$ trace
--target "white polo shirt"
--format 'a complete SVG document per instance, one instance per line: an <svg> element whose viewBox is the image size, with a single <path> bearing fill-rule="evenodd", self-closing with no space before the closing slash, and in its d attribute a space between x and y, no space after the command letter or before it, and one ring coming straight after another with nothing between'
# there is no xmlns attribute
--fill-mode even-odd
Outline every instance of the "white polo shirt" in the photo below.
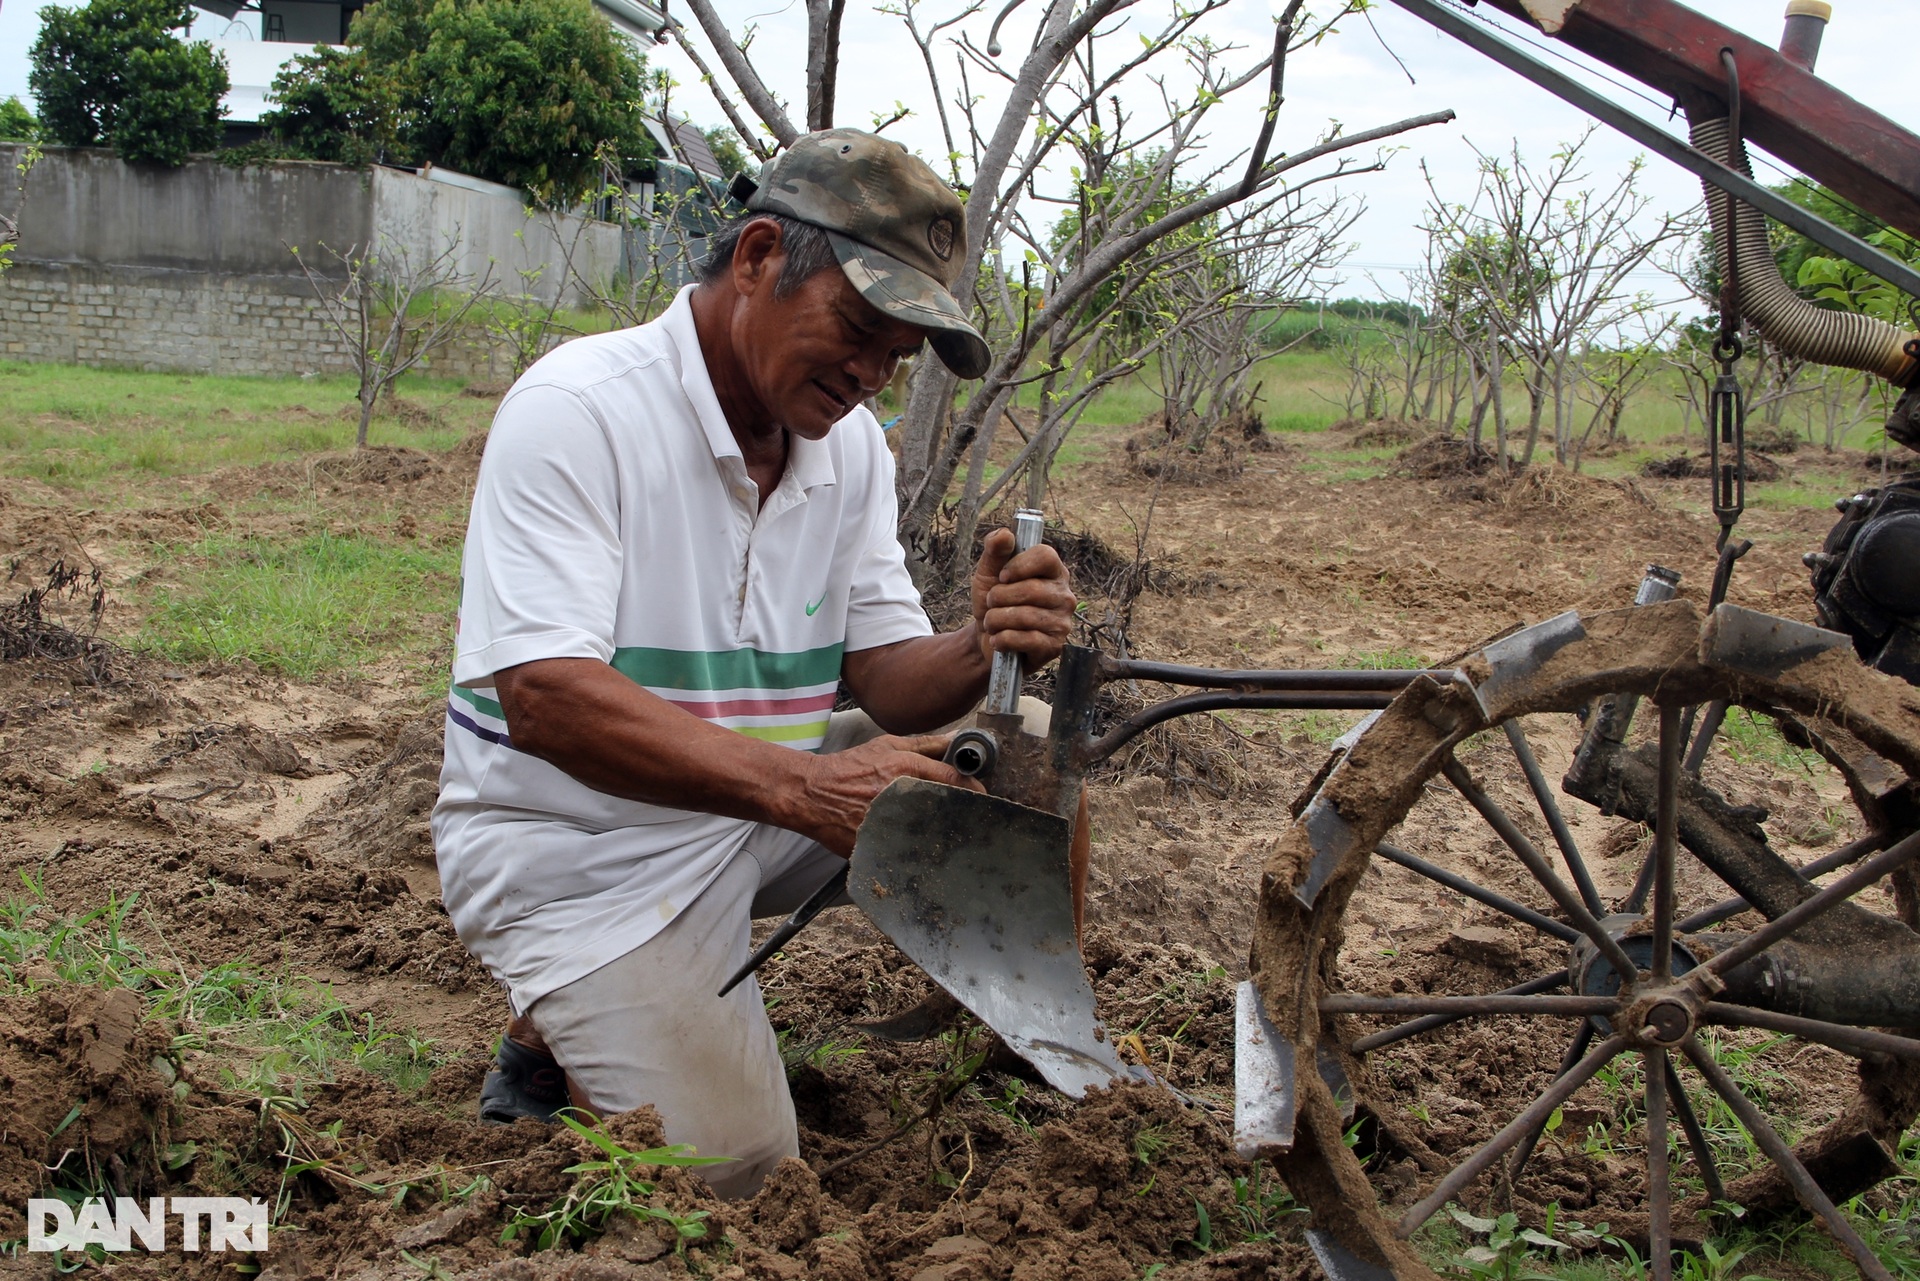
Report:
<svg viewBox="0 0 1920 1281"><path fill-rule="evenodd" d="M698 718L803 751L821 744L845 653L931 634L897 542L892 461L873 415L856 408L821 441L791 440L787 471L764 507L718 403L697 341L688 288L656 322L568 342L535 364L502 401L486 445L467 535L442 784L432 823L445 904L461 940L509 989L518 1010L649 940L715 878L746 840L749 822L625 800L587 788L559 769L514 749L491 681L495 671L542 658L597 658Z"/></svg>

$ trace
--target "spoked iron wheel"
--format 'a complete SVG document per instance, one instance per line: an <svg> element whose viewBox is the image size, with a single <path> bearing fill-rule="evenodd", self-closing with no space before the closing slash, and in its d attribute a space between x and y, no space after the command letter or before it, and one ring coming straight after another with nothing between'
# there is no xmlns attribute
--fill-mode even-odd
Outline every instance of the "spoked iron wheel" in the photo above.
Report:
<svg viewBox="0 0 1920 1281"><path fill-rule="evenodd" d="M1865 669L1830 634L1725 605L1704 623L1690 604L1675 602L1586 616L1565 615L1490 645L1461 664L1461 682L1414 684L1339 756L1267 864L1252 959L1255 982L1276 1032L1293 1045L1297 1101L1292 1148L1271 1155L1320 1228L1361 1261L1387 1265L1398 1278L1431 1276L1405 1241L1451 1200L1486 1201L1519 1179L1551 1117L1604 1069L1637 1085L1645 1142L1645 1225L1613 1230L1646 1241L1652 1275L1670 1276L1676 1222L1691 1236L1717 1201L1803 1207L1870 1278L1889 1275L1834 1204L1895 1171L1891 1151L1920 1108L1920 1041L1885 1029L1920 1028L1920 935L1913 930L1913 870L1920 843L1910 778L1920 776L1920 691ZM1510 1037L1552 1038L1565 1052L1552 1077L1499 1092L1494 1134L1445 1157L1419 1150L1422 1179L1384 1204L1346 1142L1336 1062L1367 1109L1370 1054L1493 1021ZM1395 863L1505 916L1535 974L1502 990L1421 995L1360 954L1342 961L1356 888L1376 857ZM1764 712L1802 729L1845 776L1866 834L1800 867L1773 850L1757 820L1700 783L1687 735L1702 743L1729 707ZM1857 1061L1857 1091L1830 1124L1796 1142L1711 1051L1723 1029L1759 1029L1837 1051ZM1632 889L1603 898L1560 800L1529 748L1521 717L1585 712L1586 733L1563 787L1606 812L1647 823L1654 837ZM1524 873L1527 884L1454 870L1385 842L1429 785L1457 792ZM1699 1118L1714 1099L1748 1132L1765 1160L1727 1187ZM1518 822L1457 757L1509 749L1541 821ZM1674 1204L1673 1162L1684 1162L1692 1199ZM1635 745L1626 725L1636 715L1658 728ZM1391 1136L1389 1107L1372 1107Z"/></svg>

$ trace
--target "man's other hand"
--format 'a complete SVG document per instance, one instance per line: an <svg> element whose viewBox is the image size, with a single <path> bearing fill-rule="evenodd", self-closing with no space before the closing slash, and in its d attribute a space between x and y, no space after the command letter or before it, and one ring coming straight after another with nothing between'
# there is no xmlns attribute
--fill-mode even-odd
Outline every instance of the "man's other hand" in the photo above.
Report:
<svg viewBox="0 0 1920 1281"><path fill-rule="evenodd" d="M811 837L840 856L851 856L858 830L874 798L898 777L913 777L978 791L984 790L979 783L960 774L942 759L951 738L947 734L907 737L883 736L847 750L814 757L797 821L782 824Z"/></svg>
<svg viewBox="0 0 1920 1281"><path fill-rule="evenodd" d="M1077 603L1065 566L1055 549L1042 543L1016 555L1014 533L1004 528L988 534L971 581L971 603L982 651L990 662L995 651L1013 651L1022 654L1028 673L1057 658L1068 638Z"/></svg>

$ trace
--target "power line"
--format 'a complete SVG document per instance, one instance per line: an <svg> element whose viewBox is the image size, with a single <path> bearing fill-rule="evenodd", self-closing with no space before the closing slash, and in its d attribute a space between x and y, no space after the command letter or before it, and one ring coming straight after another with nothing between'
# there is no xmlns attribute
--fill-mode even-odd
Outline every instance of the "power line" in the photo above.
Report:
<svg viewBox="0 0 1920 1281"><path fill-rule="evenodd" d="M1576 58L1565 51L1534 39L1527 34L1496 22L1486 14L1477 10L1463 8L1451 0L1443 0L1450 7L1505 37L1535 49L1645 101L1659 110L1670 112L1674 104L1659 99L1632 82L1621 80L1585 60Z"/></svg>
<svg viewBox="0 0 1920 1281"><path fill-rule="evenodd" d="M1671 114L1674 104L1664 102L1633 83L1619 79L1585 61L1498 22L1485 13L1461 7L1453 0L1441 0L1458 12L1507 37L1559 60ZM1754 157L1764 166L1786 181L1818 195L1876 229L1907 235L1880 218L1865 211L1823 186L1814 183L1765 156Z"/></svg>

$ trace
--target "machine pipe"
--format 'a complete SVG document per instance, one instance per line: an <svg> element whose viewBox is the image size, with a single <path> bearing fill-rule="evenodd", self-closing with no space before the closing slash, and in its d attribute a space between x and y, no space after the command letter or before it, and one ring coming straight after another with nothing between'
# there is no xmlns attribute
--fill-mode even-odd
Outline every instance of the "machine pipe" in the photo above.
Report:
<svg viewBox="0 0 1920 1281"><path fill-rule="evenodd" d="M1911 384L1920 368L1905 349L1917 335L1868 316L1817 307L1796 294L1782 276L1769 241L1765 216L1750 204L1736 201L1712 183L1703 182L1722 276L1737 281L1740 310L1779 350L1817 363L1873 372L1904 388ZM1711 157L1727 157L1728 123L1723 118L1705 117L1690 120L1690 137L1695 149ZM1732 168L1742 176L1751 177L1751 168L1743 139L1735 145Z"/></svg>

